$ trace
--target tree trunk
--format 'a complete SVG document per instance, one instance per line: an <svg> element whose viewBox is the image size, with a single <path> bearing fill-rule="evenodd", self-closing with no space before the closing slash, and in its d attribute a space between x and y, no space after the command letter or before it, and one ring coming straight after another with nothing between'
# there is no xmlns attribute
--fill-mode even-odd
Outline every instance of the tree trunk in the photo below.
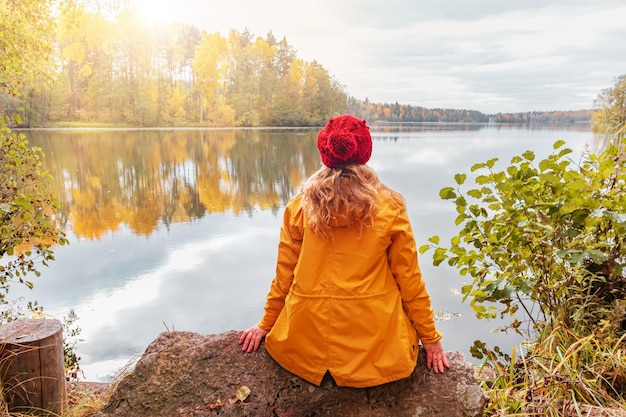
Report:
<svg viewBox="0 0 626 417"><path fill-rule="evenodd" d="M63 346L63 327L61 322L55 319L21 319L0 326L0 370L1 388L8 405L10 412L23 413L40 416L60 415L66 407L66 395Z"/></svg>

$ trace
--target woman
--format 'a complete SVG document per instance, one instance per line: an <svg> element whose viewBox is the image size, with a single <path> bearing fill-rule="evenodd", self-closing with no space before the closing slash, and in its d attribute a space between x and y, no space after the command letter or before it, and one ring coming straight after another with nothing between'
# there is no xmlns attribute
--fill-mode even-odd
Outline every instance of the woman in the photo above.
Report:
<svg viewBox="0 0 626 417"><path fill-rule="evenodd" d="M416 364L419 340L426 351L428 367L440 374L449 366L440 342L442 336L436 329L430 302L418 264L415 240L402 196L381 183L374 171L366 165L372 153L372 140L367 123L348 114L331 118L318 135L318 148L324 166L309 178L299 193L290 200L285 210L280 236L276 274L268 294L263 317L257 324L244 332L239 340L245 353L257 350L264 336L266 350L283 368L318 386L328 371L339 386L369 387L405 378L411 375Z"/></svg>

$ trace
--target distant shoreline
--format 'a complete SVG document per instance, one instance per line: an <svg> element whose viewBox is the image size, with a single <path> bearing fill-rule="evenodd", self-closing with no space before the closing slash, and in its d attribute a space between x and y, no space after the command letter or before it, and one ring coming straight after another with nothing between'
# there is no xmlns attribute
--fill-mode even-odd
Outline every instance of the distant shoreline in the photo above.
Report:
<svg viewBox="0 0 626 417"><path fill-rule="evenodd" d="M57 126L35 127L19 127L9 128L13 131L154 131L209 130L216 131L235 130L312 130L321 128L323 126L258 126L254 127L248 126L166 126L145 127L129 126L87 126ZM404 125L423 126L527 126L531 125L538 126L547 126L592 125L594 121L588 120L582 120L566 122L554 121L502 122L433 122L399 121L376 120L372 121L368 121L371 127L392 125L397 126Z"/></svg>

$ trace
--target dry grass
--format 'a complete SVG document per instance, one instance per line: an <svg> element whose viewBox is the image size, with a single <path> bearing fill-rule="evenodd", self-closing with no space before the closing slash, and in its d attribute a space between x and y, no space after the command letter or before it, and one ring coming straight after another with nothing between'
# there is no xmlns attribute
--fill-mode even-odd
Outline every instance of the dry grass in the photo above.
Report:
<svg viewBox="0 0 626 417"><path fill-rule="evenodd" d="M485 415L489 417L501 416L598 417L626 417L626 400L624 394L624 383L626 375L626 360L623 349L626 335L608 346L594 336L578 337L564 328L558 328L541 344L536 343L529 347L529 354L516 355L515 348L507 362L500 361L492 352L490 359L478 373L478 378L489 399Z"/></svg>
<svg viewBox="0 0 626 417"><path fill-rule="evenodd" d="M67 383L67 389L68 407L61 417L88 417L94 414L98 411L105 405L115 388L115 383L82 382L75 381Z"/></svg>

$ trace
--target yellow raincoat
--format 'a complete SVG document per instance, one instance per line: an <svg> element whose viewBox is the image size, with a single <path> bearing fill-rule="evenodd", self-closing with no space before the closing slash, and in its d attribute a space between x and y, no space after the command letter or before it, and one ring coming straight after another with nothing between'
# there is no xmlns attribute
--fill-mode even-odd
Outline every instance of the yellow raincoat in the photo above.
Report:
<svg viewBox="0 0 626 417"><path fill-rule="evenodd" d="M283 368L318 386L328 370L338 386L366 387L378 385L410 376L416 364L419 339L424 343L436 343L443 336L436 330L430 302L419 268L414 237L404 202L392 198L388 192L381 192L379 207L374 227L362 229L339 225L332 230L333 238L326 240L314 234L308 226L301 204L301 193L292 198L285 209L278 250L276 274L267 297L264 315L258 325L263 330L269 330L265 342L266 350Z"/></svg>

